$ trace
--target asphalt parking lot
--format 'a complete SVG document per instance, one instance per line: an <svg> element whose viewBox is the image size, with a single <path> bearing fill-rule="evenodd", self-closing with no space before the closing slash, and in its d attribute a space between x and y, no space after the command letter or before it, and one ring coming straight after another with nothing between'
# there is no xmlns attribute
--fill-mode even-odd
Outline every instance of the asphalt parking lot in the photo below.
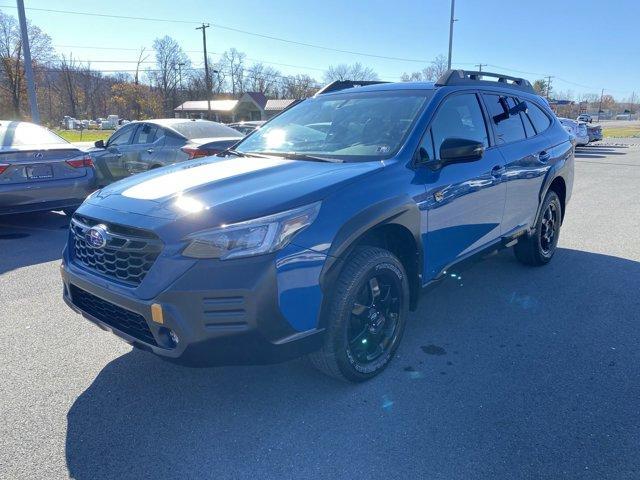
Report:
<svg viewBox="0 0 640 480"><path fill-rule="evenodd" d="M135 350L71 312L63 303L58 269L60 254L67 235L68 218L56 212L0 218L0 432L0 478L270 478L425 478L434 479L535 478L636 479L640 477L640 158L640 139L580 148L576 156L576 180L555 260L544 268L520 266L508 250L492 257L423 295L419 310L413 313L397 358L381 376L363 385L347 385L322 376L301 360L274 366L184 369Z"/></svg>

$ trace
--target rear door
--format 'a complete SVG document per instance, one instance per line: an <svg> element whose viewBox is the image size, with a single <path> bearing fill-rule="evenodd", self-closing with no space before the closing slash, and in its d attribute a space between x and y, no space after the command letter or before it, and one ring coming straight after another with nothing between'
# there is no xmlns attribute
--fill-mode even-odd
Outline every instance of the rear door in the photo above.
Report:
<svg viewBox="0 0 640 480"><path fill-rule="evenodd" d="M549 167L548 163L551 153L544 131L550 126L551 122L543 111L532 102L524 101L511 96L496 94L482 94L498 146L504 158L505 164L506 200L502 234L507 235L531 225L537 211L541 186Z"/></svg>
<svg viewBox="0 0 640 480"><path fill-rule="evenodd" d="M148 123L144 123L139 126L134 135L132 143L132 153L125 164L126 170L131 174L142 172L160 166L164 165L163 150L166 136L163 128L157 125Z"/></svg>
<svg viewBox="0 0 640 480"><path fill-rule="evenodd" d="M451 138L473 140L484 143L485 151L482 158L469 162L448 164L434 170L428 166L423 166L427 198L423 208L427 209L427 232L425 246L425 272L432 278L438 275L446 266L463 258L500 237L505 200L505 187L501 179L504 169L503 159L499 151L491 142L483 111L476 93L460 93L447 96L438 108L430 127L423 137L422 146L433 160L440 160L440 148L444 140Z"/></svg>

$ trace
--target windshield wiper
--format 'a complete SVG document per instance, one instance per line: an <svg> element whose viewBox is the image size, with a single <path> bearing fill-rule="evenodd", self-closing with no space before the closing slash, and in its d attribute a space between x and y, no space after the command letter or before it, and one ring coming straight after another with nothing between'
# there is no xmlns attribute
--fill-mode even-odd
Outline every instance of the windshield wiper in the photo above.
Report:
<svg viewBox="0 0 640 480"><path fill-rule="evenodd" d="M261 155L253 153L246 153L238 151L232 148L229 148L219 153L218 156L222 156L221 157L225 156L229 154L239 157L265 158L264 157L264 155Z"/></svg>
<svg viewBox="0 0 640 480"><path fill-rule="evenodd" d="M301 153L291 152L264 152L264 155L275 156L283 157L283 158L291 160L295 160L312 161L318 162L339 163L344 163L344 160L336 158L315 156Z"/></svg>

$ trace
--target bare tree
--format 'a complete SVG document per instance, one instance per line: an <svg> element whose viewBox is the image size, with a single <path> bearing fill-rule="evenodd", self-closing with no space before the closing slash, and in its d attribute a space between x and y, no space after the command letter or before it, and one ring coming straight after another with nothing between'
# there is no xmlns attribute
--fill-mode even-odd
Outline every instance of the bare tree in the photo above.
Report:
<svg viewBox="0 0 640 480"><path fill-rule="evenodd" d="M431 63L431 64L421 70L410 73L403 73L401 76L401 81L407 82L414 81L422 81L429 82L436 81L442 74L446 72L448 63L447 57L443 55L438 55Z"/></svg>
<svg viewBox="0 0 640 480"><path fill-rule="evenodd" d="M351 65L346 64L330 65L324 75L324 82L329 83L335 81L352 80L357 81L378 80L378 75L372 68L364 66L361 63L357 62Z"/></svg>
<svg viewBox="0 0 640 480"><path fill-rule="evenodd" d="M24 94L24 67L22 53L22 44L19 25L15 17L6 14L0 11L0 90L9 96L12 116L19 117ZM27 28L30 44L33 65L39 64L44 65L54 59L53 50L50 37L39 28L28 22Z"/></svg>
<svg viewBox="0 0 640 480"><path fill-rule="evenodd" d="M134 82L137 86L139 83L139 73L141 65L141 64L147 60L149 55L145 55L145 52L146 48L142 47L140 51L136 65L134 80Z"/></svg>
<svg viewBox="0 0 640 480"><path fill-rule="evenodd" d="M221 70L225 72L229 79L229 85L232 95L236 96L244 93L244 76L245 72L244 61L246 57L245 53L241 52L234 48L232 48L223 53L220 63L221 63Z"/></svg>
<svg viewBox="0 0 640 480"><path fill-rule="evenodd" d="M317 81L308 75L304 74L294 75L284 77L282 80L282 89L281 93L282 97L298 99L306 98L313 95L318 90L319 86Z"/></svg>
<svg viewBox="0 0 640 480"><path fill-rule="evenodd" d="M261 63L255 63L247 69L245 77L245 86L247 91L253 91L262 93L267 96L276 96L281 75L279 71L270 66L266 66Z"/></svg>
<svg viewBox="0 0 640 480"><path fill-rule="evenodd" d="M190 66L190 60L175 39L165 36L154 40L153 47L156 53L156 70L148 73L155 83L162 98L163 112L167 115L171 115L177 102L177 89L179 80L178 75L178 66L181 62L186 67Z"/></svg>

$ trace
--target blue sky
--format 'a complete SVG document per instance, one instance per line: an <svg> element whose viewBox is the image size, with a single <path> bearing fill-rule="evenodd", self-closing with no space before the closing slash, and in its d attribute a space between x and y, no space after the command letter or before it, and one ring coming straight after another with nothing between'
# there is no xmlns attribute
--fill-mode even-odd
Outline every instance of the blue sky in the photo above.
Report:
<svg viewBox="0 0 640 480"><path fill-rule="evenodd" d="M480 62L499 66L490 69L518 74L506 68L528 72L521 74L531 80L553 74L555 90L598 93L602 87L617 98L640 95L640 0L540 0L533 2L486 0L457 0L453 64L467 69ZM447 53L450 0L328 0L308 2L301 0L255 0L229 1L181 0L78 2L74 0L25 0L26 8L30 7L148 17L210 23L334 48L410 59L431 60L437 55ZM58 53L72 54L79 59L116 61L112 63L92 63L95 69L126 69L134 66L123 62L136 60L136 51L67 47L76 45L137 49L143 46L151 47L154 38L167 34L178 40L197 66L201 66L201 37L194 24L144 21L81 16L27 10L27 16L50 35ZM274 66L284 73L307 73L321 80L323 71L330 64L360 62L374 68L383 80L397 80L402 72L422 69L424 63L374 58L307 47L257 37L212 26L208 31L208 49L217 54L233 46L246 53L248 59L295 65L300 67ZM0 0L0 10L16 15L13 0Z"/></svg>

